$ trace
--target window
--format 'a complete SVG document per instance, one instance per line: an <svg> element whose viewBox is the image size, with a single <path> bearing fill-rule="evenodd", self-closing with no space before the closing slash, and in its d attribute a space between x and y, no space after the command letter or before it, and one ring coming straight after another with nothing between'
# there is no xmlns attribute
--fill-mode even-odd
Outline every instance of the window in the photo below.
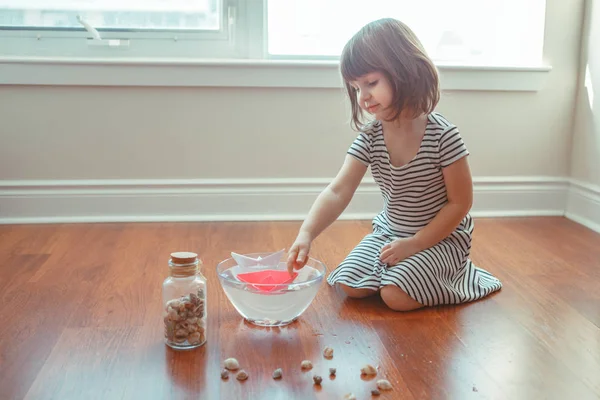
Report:
<svg viewBox="0 0 600 400"><path fill-rule="evenodd" d="M54 0L0 0L0 56L133 58L252 59L336 59L350 36L364 24L379 17L395 17L408 23L421 39L432 58L440 63L476 65L540 65L542 60L545 8L545 0L264 0Z"/></svg>
<svg viewBox="0 0 600 400"><path fill-rule="evenodd" d="M16 56L119 57L138 57L167 58L172 57L229 58L243 56L234 42L236 26L244 26L236 21L234 2L229 0L56 0L52 2L45 0L0 0L0 55Z"/></svg>
<svg viewBox="0 0 600 400"><path fill-rule="evenodd" d="M366 0L344 0L343 10L340 10L340 2L333 0L269 0L268 5L268 49L271 56L338 56L344 44L353 33L369 21L384 17L392 17L402 20L412 28L423 43L431 57L440 62L497 65L541 64L544 32L545 1L541 0Z"/></svg>
<svg viewBox="0 0 600 400"><path fill-rule="evenodd" d="M29 0L9 1L5 0L0 3L2 10L0 21L2 26L16 28L46 28L69 29L80 27L76 16L81 15L96 28L117 29L163 30L167 29L176 30L192 29L205 30L219 30L221 23L220 18L222 5L220 0L174 0L166 1L160 0L128 1L107 0L101 1L79 0L60 0L49 3L42 0Z"/></svg>

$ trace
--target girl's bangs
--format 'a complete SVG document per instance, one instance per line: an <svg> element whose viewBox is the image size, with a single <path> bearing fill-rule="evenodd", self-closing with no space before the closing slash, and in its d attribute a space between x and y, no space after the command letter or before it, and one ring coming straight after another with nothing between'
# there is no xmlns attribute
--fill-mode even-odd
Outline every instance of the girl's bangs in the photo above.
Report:
<svg viewBox="0 0 600 400"><path fill-rule="evenodd" d="M350 82L356 80L361 77L378 69L373 63L367 60L375 61L375 55L370 51L362 38L354 38L344 50L341 57L340 64L341 73L343 78L346 82Z"/></svg>

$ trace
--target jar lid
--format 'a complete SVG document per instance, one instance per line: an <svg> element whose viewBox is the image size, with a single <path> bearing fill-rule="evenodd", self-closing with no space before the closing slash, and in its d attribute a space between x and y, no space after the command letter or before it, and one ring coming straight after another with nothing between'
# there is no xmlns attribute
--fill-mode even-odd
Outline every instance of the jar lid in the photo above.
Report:
<svg viewBox="0 0 600 400"><path fill-rule="evenodd" d="M171 258L171 262L175 264L189 264L197 262L198 256L196 253L190 252L174 252L170 254Z"/></svg>

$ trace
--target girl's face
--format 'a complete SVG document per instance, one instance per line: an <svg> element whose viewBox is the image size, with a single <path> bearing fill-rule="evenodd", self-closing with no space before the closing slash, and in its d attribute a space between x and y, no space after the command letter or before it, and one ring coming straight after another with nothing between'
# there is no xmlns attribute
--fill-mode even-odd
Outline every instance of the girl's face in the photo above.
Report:
<svg viewBox="0 0 600 400"><path fill-rule="evenodd" d="M372 72L358 78L357 80L350 82L351 86L356 90L358 104L365 111L373 115L378 119L385 119L385 116L390 113L390 107L393 101L393 91L389 81L384 74L377 72Z"/></svg>

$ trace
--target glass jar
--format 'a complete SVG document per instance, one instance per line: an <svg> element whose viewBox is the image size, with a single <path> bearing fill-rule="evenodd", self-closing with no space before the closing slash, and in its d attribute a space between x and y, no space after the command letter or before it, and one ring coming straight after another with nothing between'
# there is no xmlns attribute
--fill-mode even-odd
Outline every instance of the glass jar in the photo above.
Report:
<svg viewBox="0 0 600 400"><path fill-rule="evenodd" d="M162 289L163 299L165 344L175 349L192 349L203 345L206 341L207 306L206 301L206 279L202 274L199 268L202 264L196 253L188 252L173 252L169 261L169 276L164 280Z"/></svg>

